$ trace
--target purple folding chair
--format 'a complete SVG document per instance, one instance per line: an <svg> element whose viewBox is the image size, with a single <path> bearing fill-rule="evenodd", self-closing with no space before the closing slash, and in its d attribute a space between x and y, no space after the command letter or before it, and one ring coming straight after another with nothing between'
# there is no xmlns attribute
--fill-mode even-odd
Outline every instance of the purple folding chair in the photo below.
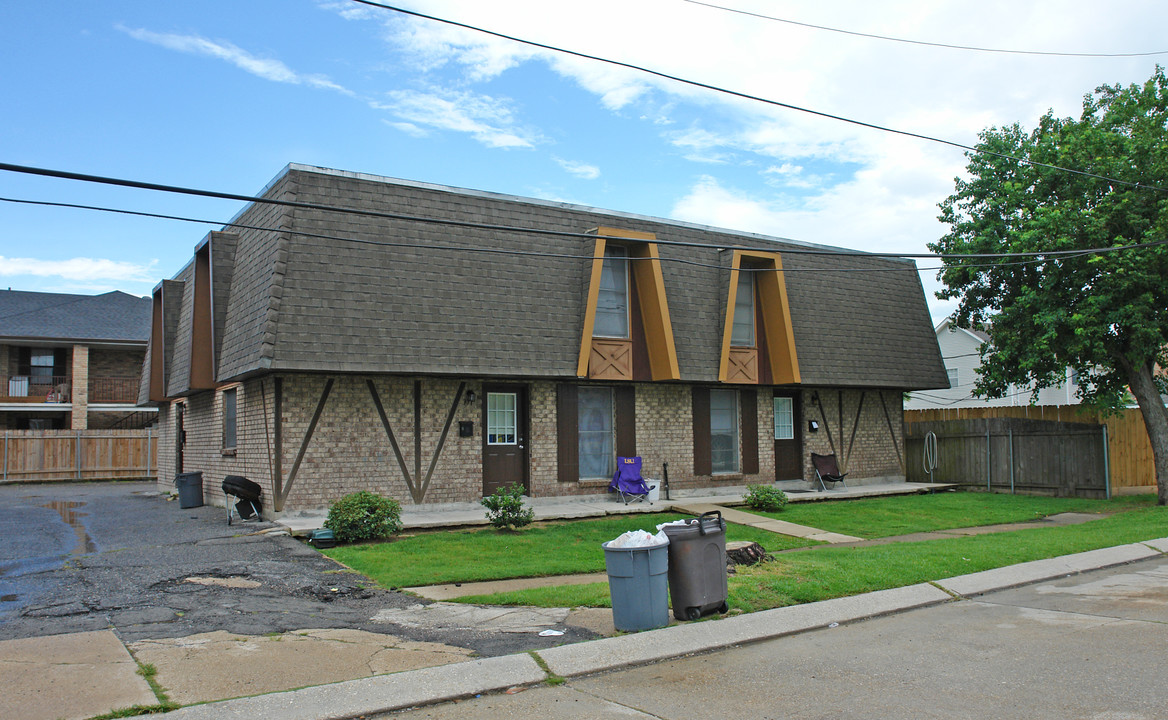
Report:
<svg viewBox="0 0 1168 720"><path fill-rule="evenodd" d="M645 501L652 487L647 484L641 475L642 461L640 456L630 458L622 457L617 457L617 469L608 488L608 492L617 492L626 505L632 502L638 502Z"/></svg>

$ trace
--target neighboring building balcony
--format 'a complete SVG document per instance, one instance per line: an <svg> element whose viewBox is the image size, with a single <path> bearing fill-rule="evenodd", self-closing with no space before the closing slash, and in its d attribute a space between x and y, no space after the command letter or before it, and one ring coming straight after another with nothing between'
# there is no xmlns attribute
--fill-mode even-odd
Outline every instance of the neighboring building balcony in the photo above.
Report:
<svg viewBox="0 0 1168 720"><path fill-rule="evenodd" d="M4 395L2 399L6 402L49 403L71 403L71 382L69 376L25 375L14 375L7 377L0 390Z"/></svg>
<svg viewBox="0 0 1168 720"><path fill-rule="evenodd" d="M8 375L0 389L0 402L21 403L72 404L72 379L67 376L44 376ZM88 404L110 403L129 404L136 403L139 389L139 377L90 377L88 381Z"/></svg>
<svg viewBox="0 0 1168 720"><path fill-rule="evenodd" d="M90 376L88 384L88 404L103 403L137 404L140 382L140 377L94 377Z"/></svg>

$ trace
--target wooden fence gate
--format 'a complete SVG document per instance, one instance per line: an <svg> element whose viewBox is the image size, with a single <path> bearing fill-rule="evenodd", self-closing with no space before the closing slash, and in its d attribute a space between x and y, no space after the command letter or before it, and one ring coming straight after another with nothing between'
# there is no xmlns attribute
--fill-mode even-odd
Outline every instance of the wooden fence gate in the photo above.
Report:
<svg viewBox="0 0 1168 720"><path fill-rule="evenodd" d="M157 435L152 428L138 430L84 430L4 431L0 481L9 482L129 479L157 478Z"/></svg>
<svg viewBox="0 0 1168 720"><path fill-rule="evenodd" d="M998 492L1016 492L1071 497L1106 498L1111 496L1106 429L1104 425L1011 418L978 419L912 422L906 424L907 480L914 482L943 482L960 484ZM925 471L925 443L929 432L936 436L935 469L930 477Z"/></svg>

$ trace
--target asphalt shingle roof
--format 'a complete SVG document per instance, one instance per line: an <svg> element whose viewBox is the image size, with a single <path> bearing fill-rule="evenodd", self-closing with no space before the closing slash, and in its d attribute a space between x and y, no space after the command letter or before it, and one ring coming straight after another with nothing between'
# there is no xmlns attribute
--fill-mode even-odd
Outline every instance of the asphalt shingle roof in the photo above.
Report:
<svg viewBox="0 0 1168 720"><path fill-rule="evenodd" d="M114 291L95 296L87 295L0 290L0 338L109 342L144 342L148 341L152 303L149 298L139 298L120 291Z"/></svg>
<svg viewBox="0 0 1168 720"><path fill-rule="evenodd" d="M217 282L226 275L222 258L233 257L228 291L216 290L218 379L228 380L265 370L465 375L507 377L575 378L593 244L589 238L541 235L255 204L242 211L239 225L262 226L272 230L238 229L238 243L222 243L222 257L212 244ZM948 385L915 265L907 262L852 254L804 255L793 251L831 248L629 214L293 165L268 186L266 196L420 217L441 217L465 222L581 233L602 226L655 233L658 239L781 252L798 360L804 385L923 389ZM731 253L714 249L661 244L659 249L682 381L716 382ZM179 335L189 328L190 292L186 293ZM189 354L189 343L178 337L171 347ZM175 356L171 367L180 374L185 360ZM497 253L468 252L466 247L489 248Z"/></svg>

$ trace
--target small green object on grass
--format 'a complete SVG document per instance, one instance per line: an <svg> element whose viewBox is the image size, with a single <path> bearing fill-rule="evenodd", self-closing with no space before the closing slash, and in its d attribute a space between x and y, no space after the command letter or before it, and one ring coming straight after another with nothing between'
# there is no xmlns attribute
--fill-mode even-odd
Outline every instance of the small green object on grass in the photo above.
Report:
<svg viewBox="0 0 1168 720"><path fill-rule="evenodd" d="M788 498L785 493L777 488L767 485L748 485L748 492L743 495L746 504L753 509L774 512L782 511L788 502Z"/></svg>
<svg viewBox="0 0 1168 720"><path fill-rule="evenodd" d="M376 495L368 491L362 491L344 496L330 507L324 527L332 531L338 542L356 542L379 539L387 537L400 530L402 526L400 518L401 506L396 500Z"/></svg>
<svg viewBox="0 0 1168 720"><path fill-rule="evenodd" d="M522 485L516 483L496 490L489 496L482 498L480 502L487 509L487 518L492 526L499 529L513 529L528 525L534 521L534 511L523 506L523 496L525 491Z"/></svg>

